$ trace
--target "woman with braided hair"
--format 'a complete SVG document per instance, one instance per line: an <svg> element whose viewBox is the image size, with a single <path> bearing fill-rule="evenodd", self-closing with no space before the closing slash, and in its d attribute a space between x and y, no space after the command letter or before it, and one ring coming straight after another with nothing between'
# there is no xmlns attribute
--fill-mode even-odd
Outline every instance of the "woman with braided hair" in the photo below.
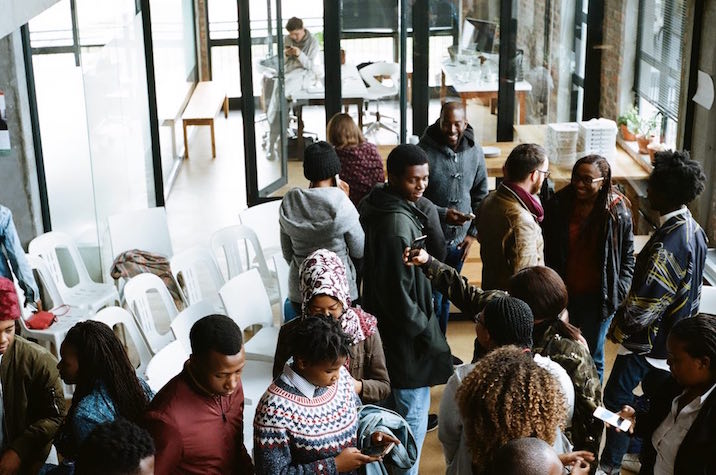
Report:
<svg viewBox="0 0 716 475"><path fill-rule="evenodd" d="M537 437L551 444L555 442L560 426L565 421L566 403L559 384L549 372L533 361L530 351L510 345L497 348L478 360L473 370L462 382L456 396L472 458L474 474L485 474L490 466L495 453L500 447L511 440L523 437ZM575 456L572 464L579 458Z"/></svg>
<svg viewBox="0 0 716 475"><path fill-rule="evenodd" d="M96 426L102 423L111 422L120 417L135 423L139 423L153 394L145 382L138 378L123 346L110 327L103 323L95 321L85 321L77 324L69 330L60 349L61 359L57 366L62 380L67 384L76 384L71 406L66 418L57 435L55 445L65 460L62 465L69 465L76 459L80 446ZM58 471L49 473L66 473Z"/></svg>

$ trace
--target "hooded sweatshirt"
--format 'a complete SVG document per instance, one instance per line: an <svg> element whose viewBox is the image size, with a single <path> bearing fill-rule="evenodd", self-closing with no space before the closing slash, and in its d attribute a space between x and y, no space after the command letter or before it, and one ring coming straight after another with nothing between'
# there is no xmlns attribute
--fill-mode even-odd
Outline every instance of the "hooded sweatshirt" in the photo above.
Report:
<svg viewBox="0 0 716 475"><path fill-rule="evenodd" d="M422 235L425 216L415 205L391 192L386 185L376 185L360 204L361 223L366 231L366 252L364 260L363 287L363 307L377 317L392 387L405 389L425 387L445 383L452 373L452 362L450 350L433 311L431 285L424 273L416 267L403 264L403 251L416 238Z"/></svg>
<svg viewBox="0 0 716 475"><path fill-rule="evenodd" d="M356 208L342 190L336 187L324 187L307 189L293 188L284 197L279 212L280 235L283 254L290 267L289 278L289 299L293 302L300 303L302 299L299 289L299 268L304 259L312 252L318 249L327 249L336 253L344 263L348 276L350 298L355 301L358 297L356 282L356 272L350 257L358 259L363 258L364 244L364 235Z"/></svg>

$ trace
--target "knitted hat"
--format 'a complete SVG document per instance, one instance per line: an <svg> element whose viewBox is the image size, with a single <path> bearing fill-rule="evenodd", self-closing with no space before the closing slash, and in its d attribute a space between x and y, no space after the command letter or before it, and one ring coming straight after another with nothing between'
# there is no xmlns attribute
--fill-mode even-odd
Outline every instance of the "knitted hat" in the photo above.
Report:
<svg viewBox="0 0 716 475"><path fill-rule="evenodd" d="M339 159L333 146L324 141L319 141L306 148L304 156L303 166L305 178L313 182L327 179L339 173L341 169L341 164Z"/></svg>
<svg viewBox="0 0 716 475"><path fill-rule="evenodd" d="M0 277L0 321L17 320L21 315L19 303L14 282L4 277Z"/></svg>
<svg viewBox="0 0 716 475"><path fill-rule="evenodd" d="M532 339L534 320L530 307L523 301L513 297L498 297L489 301L484 309L484 313L485 325L489 333L490 337L496 344L500 346L512 344L520 347L531 348L533 343Z"/></svg>

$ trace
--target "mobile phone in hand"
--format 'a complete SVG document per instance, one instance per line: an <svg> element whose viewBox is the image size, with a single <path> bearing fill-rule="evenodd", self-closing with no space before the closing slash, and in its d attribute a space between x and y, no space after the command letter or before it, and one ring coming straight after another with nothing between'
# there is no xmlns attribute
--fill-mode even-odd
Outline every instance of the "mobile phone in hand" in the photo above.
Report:
<svg viewBox="0 0 716 475"><path fill-rule="evenodd" d="M424 235L413 240L410 247L412 251L413 250L424 249L425 247L427 237L428 236Z"/></svg>
<svg viewBox="0 0 716 475"><path fill-rule="evenodd" d="M469 213L461 213L469 220L474 220L476 217L477 216L473 213L471 212Z"/></svg>
<svg viewBox="0 0 716 475"><path fill-rule="evenodd" d="M594 417L599 419L614 427L615 427L624 432L628 431L631 425L631 421L623 418L617 414L603 407L597 407L593 413Z"/></svg>
<svg viewBox="0 0 716 475"><path fill-rule="evenodd" d="M361 453L373 457L383 457L389 453L394 447L395 443L392 442L387 444L381 445L374 445L365 448L361 450Z"/></svg>

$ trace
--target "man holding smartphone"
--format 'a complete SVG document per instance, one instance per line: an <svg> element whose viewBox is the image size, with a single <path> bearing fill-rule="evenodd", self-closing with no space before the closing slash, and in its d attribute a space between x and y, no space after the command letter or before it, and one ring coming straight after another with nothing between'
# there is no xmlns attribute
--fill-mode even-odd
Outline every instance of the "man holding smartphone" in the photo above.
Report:
<svg viewBox="0 0 716 475"><path fill-rule="evenodd" d="M420 140L419 145L427 154L430 170L430 180L424 196L432 201L437 207L444 234L447 253L444 263L460 271L470 248L477 238L477 228L474 220L481 202L488 192L486 164L482 148L476 140L473 128L467 122L465 109L461 102L446 102L441 109L440 118L433 124L428 127ZM450 304L447 298L438 292L434 292L435 310L443 333L445 333L448 321ZM456 365L463 362L455 360Z"/></svg>

